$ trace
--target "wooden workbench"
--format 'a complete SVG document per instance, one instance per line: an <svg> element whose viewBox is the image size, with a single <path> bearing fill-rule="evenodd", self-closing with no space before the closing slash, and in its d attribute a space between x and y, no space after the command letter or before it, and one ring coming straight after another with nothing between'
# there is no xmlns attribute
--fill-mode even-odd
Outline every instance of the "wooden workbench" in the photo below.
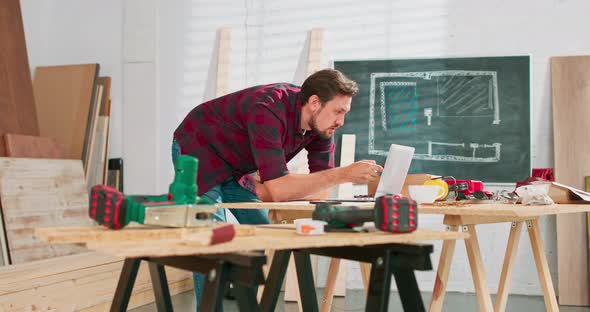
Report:
<svg viewBox="0 0 590 312"><path fill-rule="evenodd" d="M466 248L479 305L481 311L504 311L507 303L511 278L523 224L526 224L533 251L538 274L542 288L547 311L558 311L559 309L539 229L538 219L542 216L586 212L590 211L590 205L578 204L558 204L542 206L527 206L518 204L490 203L466 204L459 202L454 204L434 205L419 205L419 214L437 214L444 215L444 223L451 232L462 231L471 235L465 242ZM487 277L483 265L478 238L475 226L479 224L501 223L508 222L512 223L504 259L503 267L496 299L495 307L492 303L487 283ZM455 247L455 241L444 241L442 249L430 307L430 311L441 311L443 304L450 269ZM254 203L226 203L219 206L223 208L260 209L269 209L269 216L293 215L299 217L309 217L316 206L305 202L263 203ZM362 209L373 209L373 203L343 203L358 206ZM368 268L361 265L361 271L366 286ZM328 281L334 279L329 277Z"/></svg>
<svg viewBox="0 0 590 312"><path fill-rule="evenodd" d="M194 231L183 229L132 228L115 231L97 227L79 228L57 228L41 229L35 232L40 238L53 244L64 243L74 243L83 244L90 249L126 258L111 310L125 308L141 261L148 261L159 308L168 311L171 307L163 266L167 265L209 274L206 282L203 303L207 309L216 309L220 303L220 291L224 282L233 281L240 283L239 305L246 307L257 303L254 288L262 281L260 256L249 252L271 249L276 250L260 305L261 310L274 310L278 296L290 254L295 256L303 308L307 311L317 311L317 300L311 274L309 254L317 254L372 263L372 267L367 304L367 311L387 309L391 278L392 273L403 293L402 300L405 309L424 310L420 293L414 275L414 270L430 269L431 245L421 246L416 243L437 240L455 240L468 238L468 233L428 230L421 230L405 234L394 234L377 231L366 233L328 233L316 236L297 235L292 228L254 228L250 226L236 226L238 235L230 242L213 245L203 245L202 237L208 235L208 230L204 229ZM142 231L152 239L142 240L137 231ZM244 278L251 275L254 279ZM155 236L151 231L158 232Z"/></svg>

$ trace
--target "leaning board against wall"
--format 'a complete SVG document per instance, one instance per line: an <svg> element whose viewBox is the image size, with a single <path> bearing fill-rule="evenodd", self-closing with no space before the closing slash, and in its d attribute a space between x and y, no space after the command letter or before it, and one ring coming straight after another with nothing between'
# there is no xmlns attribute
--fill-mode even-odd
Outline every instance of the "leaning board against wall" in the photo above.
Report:
<svg viewBox="0 0 590 312"><path fill-rule="evenodd" d="M512 56L507 57L492 57L343 61L335 61L334 66L359 84L359 94L353 98L351 112L346 116L345 125L337 132L336 141L339 146L342 134L356 134L356 150L355 159L373 159L383 165L391 143L416 147L410 173L424 172L441 175L451 175L459 179L475 179L490 182L513 182L530 176L531 158L530 129L530 56Z"/></svg>

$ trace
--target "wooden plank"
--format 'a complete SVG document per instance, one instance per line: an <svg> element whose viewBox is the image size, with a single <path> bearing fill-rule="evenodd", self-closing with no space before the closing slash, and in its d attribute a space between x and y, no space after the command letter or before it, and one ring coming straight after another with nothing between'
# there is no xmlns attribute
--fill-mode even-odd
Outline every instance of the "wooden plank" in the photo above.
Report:
<svg viewBox="0 0 590 312"><path fill-rule="evenodd" d="M215 93L215 97L219 97L228 94L229 92L230 71L231 65L231 29L228 27L223 27L218 30L218 40L217 63L216 84Z"/></svg>
<svg viewBox="0 0 590 312"><path fill-rule="evenodd" d="M47 274L34 279L21 279L19 276L11 278L7 278L1 275L5 284L1 286L0 294L0 298L15 295L20 292L30 291L30 289L42 289L46 291L50 289L55 289L55 285L70 285L74 283L99 281L101 276L106 276L115 280L119 275L124 262L121 259L120 261L104 263L105 264L96 263L95 265L70 271L64 270L51 274ZM192 275L187 271L167 267L168 279L171 281L176 281L184 278L188 278ZM64 262L57 265L62 268L68 263L67 256L60 257ZM138 284L145 281L149 283L150 279L146 274Z"/></svg>
<svg viewBox="0 0 590 312"><path fill-rule="evenodd" d="M555 165L555 179L559 182L580 189L584 188L584 176L590 175L590 163L586 160L590 152L590 144L584 144L590 135L590 130L587 125L590 114L590 56L576 56L574 57L552 57L551 62L553 122ZM580 278L581 276L588 277L588 245L586 220L581 215L557 215L557 244L559 300L561 304L570 305L590 305L590 284L587 278Z"/></svg>
<svg viewBox="0 0 590 312"><path fill-rule="evenodd" d="M0 205L0 268L3 266L7 265L10 263L8 251L8 246L6 237L5 233L5 228L4 219L2 211L1 202Z"/></svg>
<svg viewBox="0 0 590 312"><path fill-rule="evenodd" d="M272 249L276 250L338 246L360 246L393 243L414 243L433 240L465 239L469 235L465 233L447 232L431 230L420 230L410 233L393 235L389 233L382 232L360 233L332 233L315 236L306 236L298 235L292 230L257 228L254 236L235 237L232 241L220 244L196 247L181 240L174 241L164 240L156 242L138 242L132 246L125 244L121 247L114 244L107 245L102 242L98 243L90 241L85 242L89 249L124 257L135 257L150 256L157 257L164 256L198 254L210 254Z"/></svg>
<svg viewBox="0 0 590 312"><path fill-rule="evenodd" d="M39 228L35 230L35 235L47 242L53 244L96 242L103 242L107 243L111 242L138 241L152 241L182 239L190 238L191 235L196 233L211 232L211 227L179 228L158 228L138 225L118 230L113 230L102 227L95 226L89 227L61 227ZM248 225L233 225L237 236L251 236L256 234L256 227Z"/></svg>
<svg viewBox="0 0 590 312"><path fill-rule="evenodd" d="M71 276L65 278L61 275L52 276L53 281L46 277L46 283L40 286L30 287L21 291L16 291L0 296L0 310L13 311L28 311L32 310L48 311L53 310L62 311L79 310L98 305L111 303L122 266L122 261L116 268L112 265L108 266L110 270L103 271L102 266L77 272L63 272ZM146 265L141 265L132 294L147 292L151 290L149 271ZM169 284L192 280L190 272L174 269L166 268Z"/></svg>
<svg viewBox="0 0 590 312"><path fill-rule="evenodd" d="M54 139L43 137L9 133L4 133L4 139L6 150L6 157L13 157L36 158L42 158L63 159L65 157L62 145Z"/></svg>
<svg viewBox="0 0 590 312"><path fill-rule="evenodd" d="M8 266L0 269L0 278L3 282L0 286L0 307L6 308L9 303L9 311L19 310L34 305L52 307L75 303L77 309L104 303L110 303L114 292L123 263L123 259L97 253L91 252ZM192 283L192 273L172 268L166 268L168 280L170 284L187 280ZM140 292L151 289L150 277L146 265L140 271L133 293ZM79 300L66 297L75 295Z"/></svg>
<svg viewBox="0 0 590 312"><path fill-rule="evenodd" d="M0 158L0 197L6 229L9 253L13 264L22 263L28 261L81 252L81 247L73 245L58 247L43 243L33 235L32 229L38 227L75 225L79 226L92 224L91 220L87 217L88 199L81 162L77 160L68 160L21 158Z"/></svg>
<svg viewBox="0 0 590 312"><path fill-rule="evenodd" d="M110 116L110 108L111 110L110 103L110 93L112 81L111 77L107 76L103 77L98 77L96 81L96 85L102 86L102 93L99 114L101 116Z"/></svg>
<svg viewBox="0 0 590 312"><path fill-rule="evenodd" d="M92 108L95 91L95 81L98 74L99 64L85 64L81 65L73 65L36 67L33 85L40 136L52 138L63 144L66 157L72 159L81 159L85 158L84 144L87 139L88 128L90 127L89 118L92 114Z"/></svg>
<svg viewBox="0 0 590 312"><path fill-rule="evenodd" d="M0 136L5 133L15 133L38 136L39 130L35 109L35 105L24 32L20 4L19 0L0 1L0 37L2 41L0 48ZM5 156L4 142L0 138L0 156Z"/></svg>
<svg viewBox="0 0 590 312"><path fill-rule="evenodd" d="M128 309L132 309L138 307L151 303L155 301L155 297L152 289L141 292L134 292L130 300L128 305ZM171 296L189 291L189 290L193 289L193 283L192 279L186 279L181 281L175 282L169 282L169 291ZM88 308L83 309L79 311L86 312L99 312L108 311L111 306L111 302L106 302L99 305Z"/></svg>
<svg viewBox="0 0 590 312"><path fill-rule="evenodd" d="M107 134L109 121L109 117L105 116L98 116L96 123L95 133L92 140L90 151L89 161L87 165L87 171L86 175L88 190L95 185L104 183L104 178L106 165L105 160L106 162Z"/></svg>
<svg viewBox="0 0 590 312"><path fill-rule="evenodd" d="M3 280L13 279L17 279L25 281L37 279L46 276L58 274L65 271L74 271L102 264L103 265L111 263L121 262L123 258L118 258L104 253L94 252L86 252L77 254L60 257L56 257L42 260L29 262L15 265L11 265L0 268L0 274Z"/></svg>
<svg viewBox="0 0 590 312"><path fill-rule="evenodd" d="M82 160L85 171L85 175L87 179L87 184L90 174L90 172L99 160L97 157L101 157L102 155L100 143L97 137L99 136L98 131L99 115L103 89L102 85L97 85L95 89L95 95L89 119L89 125L88 131L84 144L84 151L86 151ZM103 129L99 131L105 130Z"/></svg>
<svg viewBox="0 0 590 312"><path fill-rule="evenodd" d="M102 86L103 90L101 101L101 105L100 116L106 120L105 140L103 166L103 175L101 184L107 184L108 166L109 143L110 123L111 100L110 96L111 82L111 77L105 76L107 77L100 77L96 80L98 85Z"/></svg>
<svg viewBox="0 0 590 312"><path fill-rule="evenodd" d="M340 167L344 167L354 163L355 150L356 142L356 135L352 134L342 134L341 152ZM345 183L338 185L337 198L354 198L353 183Z"/></svg>
<svg viewBox="0 0 590 312"><path fill-rule="evenodd" d="M309 47L307 56L306 69L306 77L307 77L319 70L321 66L320 61L321 63L322 47L323 43L324 31L322 28L313 28L309 33Z"/></svg>

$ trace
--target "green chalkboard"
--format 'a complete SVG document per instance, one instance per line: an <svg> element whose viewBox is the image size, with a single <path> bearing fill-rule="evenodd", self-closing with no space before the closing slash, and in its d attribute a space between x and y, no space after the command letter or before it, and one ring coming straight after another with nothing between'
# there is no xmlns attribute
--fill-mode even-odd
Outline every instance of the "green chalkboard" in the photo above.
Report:
<svg viewBox="0 0 590 312"><path fill-rule="evenodd" d="M529 176L531 167L530 120L530 56L500 57L443 58L354 61L334 61L334 67L359 84L359 94L353 98L351 110L346 117L344 126L336 132L336 142L339 147L342 134L356 134L356 148L355 159L373 159L383 165L391 143L415 147L415 155L410 169L410 173L428 173L442 175L451 175L458 179L472 179L498 183L519 181ZM336 155L337 162L340 157L339 148Z"/></svg>

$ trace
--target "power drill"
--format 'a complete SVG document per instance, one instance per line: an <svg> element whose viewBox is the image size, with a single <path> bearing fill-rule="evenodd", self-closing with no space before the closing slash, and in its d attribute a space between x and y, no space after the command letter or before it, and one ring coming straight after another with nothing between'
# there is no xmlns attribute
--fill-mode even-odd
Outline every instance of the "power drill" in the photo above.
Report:
<svg viewBox="0 0 590 312"><path fill-rule="evenodd" d="M375 222L376 228L384 232L401 233L411 232L417 229L418 215L416 201L399 195L384 195L376 198L374 209L361 209L357 206L342 206L337 203L325 202L316 203L315 209L312 215L312 219L324 221L328 224L323 228L327 232L354 232L356 227L362 226L363 222Z"/></svg>
<svg viewBox="0 0 590 312"><path fill-rule="evenodd" d="M199 226L211 224L211 216L216 211L206 199L197 197L197 189L196 180L198 165L198 160L192 156L180 155L174 164L175 170L175 176L173 181L169 186L169 193L161 195L132 195L126 196L115 189L104 185L96 185L92 187L89 200L90 204L89 216L101 225L113 229L121 229L132 221L142 224L148 224L177 227L190 226Z"/></svg>

